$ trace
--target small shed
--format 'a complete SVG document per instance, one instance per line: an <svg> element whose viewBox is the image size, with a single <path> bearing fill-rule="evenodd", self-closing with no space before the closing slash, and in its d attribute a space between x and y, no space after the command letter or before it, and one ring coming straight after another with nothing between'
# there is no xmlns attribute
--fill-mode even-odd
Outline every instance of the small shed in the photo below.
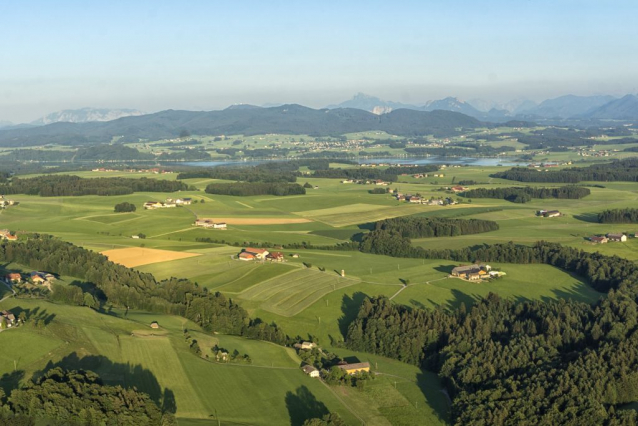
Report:
<svg viewBox="0 0 638 426"><path fill-rule="evenodd" d="M151 321L150 327L153 329L159 329L159 325L157 321L153 321L152 323Z"/></svg>

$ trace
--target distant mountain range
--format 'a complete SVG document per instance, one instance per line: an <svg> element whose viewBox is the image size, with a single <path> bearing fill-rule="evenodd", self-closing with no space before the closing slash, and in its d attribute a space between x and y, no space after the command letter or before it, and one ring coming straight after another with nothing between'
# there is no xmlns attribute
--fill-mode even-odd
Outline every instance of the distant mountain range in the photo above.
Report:
<svg viewBox="0 0 638 426"><path fill-rule="evenodd" d="M32 125L43 125L61 122L77 123L96 122L109 121L124 117L133 116L139 116L145 113L134 109L118 109L96 108L86 108L59 111L52 113L30 123Z"/></svg>
<svg viewBox="0 0 638 426"><path fill-rule="evenodd" d="M517 100L502 104L476 99L468 102L452 97L427 102L423 104L407 104L383 100L376 97L359 93L351 99L336 105L330 105L325 108L353 108L365 110L377 114L384 114L397 109L410 109L420 111L428 111L441 110L458 112L481 120L499 122L511 120L574 120L597 119L638 120L638 109L636 96L628 95L620 99L610 96L582 96L568 95L546 100L538 104L528 100Z"/></svg>
<svg viewBox="0 0 638 426"><path fill-rule="evenodd" d="M246 106L235 106L219 111L200 112L167 110L153 114L125 117L110 121L78 123L59 122L36 127L0 130L0 146L36 146L48 144L81 145L109 142L116 138L123 142L135 142L141 140L154 140L174 138L184 134L201 135L249 135L274 133L285 134L306 134L320 136L336 136L346 133L377 130L399 135L412 136L430 135L447 136L458 134L458 128L476 128L485 124L476 119L460 113L440 110L431 112L400 109L381 115L355 108L323 109L317 110L293 104L269 108Z"/></svg>

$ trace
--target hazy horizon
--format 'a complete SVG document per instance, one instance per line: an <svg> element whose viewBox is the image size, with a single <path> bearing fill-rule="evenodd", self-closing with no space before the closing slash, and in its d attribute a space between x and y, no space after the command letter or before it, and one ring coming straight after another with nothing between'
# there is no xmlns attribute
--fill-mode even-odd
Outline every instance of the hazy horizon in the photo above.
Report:
<svg viewBox="0 0 638 426"><path fill-rule="evenodd" d="M164 2L112 2L88 5L74 1L49 2L33 1L0 5L0 37L2 44L0 79L0 121L29 122L55 111L85 107L106 108L130 108L150 112L168 109L213 110L236 104L296 103L316 108L341 102L360 92L391 101L416 104L449 96L500 102L521 98L537 101L569 94L621 96L638 92L638 58L630 53L638 50L638 30L632 20L638 11L637 2L564 1L476 2L456 0L444 4L409 1L389 4L375 1L353 4L330 2L308 5L285 2L191 2L186 5Z"/></svg>

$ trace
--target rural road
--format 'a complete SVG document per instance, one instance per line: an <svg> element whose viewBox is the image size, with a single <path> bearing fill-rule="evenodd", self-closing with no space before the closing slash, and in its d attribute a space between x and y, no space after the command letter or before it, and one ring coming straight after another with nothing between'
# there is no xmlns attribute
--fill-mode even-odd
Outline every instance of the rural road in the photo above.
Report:
<svg viewBox="0 0 638 426"><path fill-rule="evenodd" d="M447 276L439 279L433 280L423 283L419 283L404 285L393 295L388 299L391 300L394 298L405 289L410 286L412 286L422 284L430 284L430 283L439 281L444 280L449 278Z"/></svg>

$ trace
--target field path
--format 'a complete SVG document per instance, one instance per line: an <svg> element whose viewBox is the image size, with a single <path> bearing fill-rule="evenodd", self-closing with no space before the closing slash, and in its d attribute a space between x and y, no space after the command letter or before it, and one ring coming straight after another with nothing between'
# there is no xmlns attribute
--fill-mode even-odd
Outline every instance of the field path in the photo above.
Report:
<svg viewBox="0 0 638 426"><path fill-rule="evenodd" d="M343 405L345 407L360 421L362 425L365 425L365 421L336 393L332 388L321 379L319 379L322 384L327 388L329 389L329 390Z"/></svg>

